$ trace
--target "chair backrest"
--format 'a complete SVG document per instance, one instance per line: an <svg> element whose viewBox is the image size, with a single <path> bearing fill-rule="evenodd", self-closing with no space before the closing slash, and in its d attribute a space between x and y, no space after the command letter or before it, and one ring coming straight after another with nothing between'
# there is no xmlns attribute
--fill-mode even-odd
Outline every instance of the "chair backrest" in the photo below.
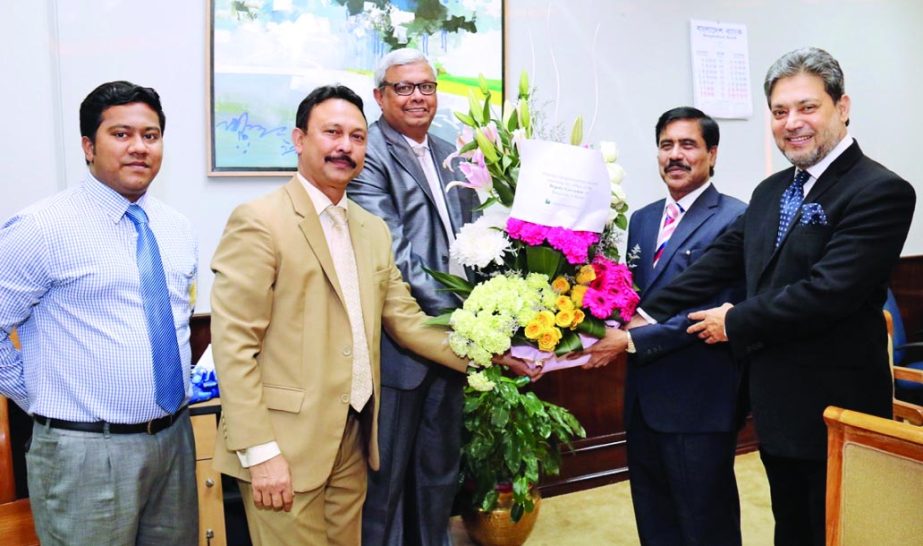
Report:
<svg viewBox="0 0 923 546"><path fill-rule="evenodd" d="M865 546L871 544L879 546L918 544L923 532L923 520L919 513L923 498L923 428L895 421L831 406L823 413L828 429L828 458L826 508L826 533L828 546Z"/></svg>

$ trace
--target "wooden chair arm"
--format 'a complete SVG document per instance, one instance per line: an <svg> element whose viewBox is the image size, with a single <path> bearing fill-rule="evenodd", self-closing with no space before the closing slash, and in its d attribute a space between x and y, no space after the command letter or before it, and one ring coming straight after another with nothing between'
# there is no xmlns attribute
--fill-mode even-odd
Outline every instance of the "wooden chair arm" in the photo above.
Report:
<svg viewBox="0 0 923 546"><path fill-rule="evenodd" d="M923 406L922 406L899 400L893 400L893 411L895 420L905 422L917 426L923 426Z"/></svg>
<svg viewBox="0 0 923 546"><path fill-rule="evenodd" d="M923 384L923 370L921 370L899 366L893 366L893 372L894 378L897 379L906 380Z"/></svg>

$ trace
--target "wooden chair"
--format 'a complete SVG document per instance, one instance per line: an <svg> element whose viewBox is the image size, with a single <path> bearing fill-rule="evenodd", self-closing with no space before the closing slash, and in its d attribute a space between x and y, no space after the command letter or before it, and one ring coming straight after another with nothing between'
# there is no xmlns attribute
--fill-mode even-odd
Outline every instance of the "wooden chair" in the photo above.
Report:
<svg viewBox="0 0 923 546"><path fill-rule="evenodd" d="M903 546L918 544L923 536L923 519L919 514L923 498L923 427L830 406L824 411L824 418L828 428L828 458L826 508L826 540L828 546Z"/></svg>
<svg viewBox="0 0 923 546"><path fill-rule="evenodd" d="M923 406L896 399L893 400L894 419L905 422L918 426L923 426ZM892 375L895 380L903 380L923 384L923 370L898 366L894 365L892 356L891 362L892 366ZM887 310L883 310L886 322L889 339L889 355L893 355L893 348L892 343L893 321L892 314Z"/></svg>
<svg viewBox="0 0 923 546"><path fill-rule="evenodd" d="M13 466L9 421L9 401L4 397L0 395L0 537L4 546L34 546L39 544L35 531L29 499L17 499ZM11 336L15 347L19 348L19 343L14 331Z"/></svg>

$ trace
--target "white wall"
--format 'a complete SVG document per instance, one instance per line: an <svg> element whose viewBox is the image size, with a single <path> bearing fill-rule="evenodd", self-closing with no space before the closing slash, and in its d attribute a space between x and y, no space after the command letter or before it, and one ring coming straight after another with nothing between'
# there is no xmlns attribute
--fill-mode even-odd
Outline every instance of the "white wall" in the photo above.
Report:
<svg viewBox="0 0 923 546"><path fill-rule="evenodd" d="M625 184L633 209L664 195L656 167L653 127L658 116L668 108L692 102L688 20L694 18L744 23L749 29L754 115L750 120L719 120L722 136L715 182L722 190L746 200L756 183L769 173L787 165L770 138L761 88L766 68L782 53L808 44L826 48L842 62L853 103L851 131L867 153L906 178L923 194L923 163L914 160L918 152L916 128L923 126L923 112L911 98L922 86L917 66L923 47L923 3L908 0L507 0L506 73L512 91L523 67L531 73L550 126L559 121L568 128L576 114L584 115L587 130L596 118L587 140L617 140L628 175ZM284 178L209 178L206 174L206 3L183 0L34 0L30 2L0 0L4 17L0 17L0 71L4 85L0 86L0 150L0 218L6 218L29 203L79 182L86 171L79 145L78 110L80 101L97 83L122 78L158 89L167 115L164 166L150 191L190 217L198 231L200 247L200 311L206 311L212 278L208 265L229 212L237 204L278 186ZM923 254L923 209L920 205L903 255Z"/></svg>

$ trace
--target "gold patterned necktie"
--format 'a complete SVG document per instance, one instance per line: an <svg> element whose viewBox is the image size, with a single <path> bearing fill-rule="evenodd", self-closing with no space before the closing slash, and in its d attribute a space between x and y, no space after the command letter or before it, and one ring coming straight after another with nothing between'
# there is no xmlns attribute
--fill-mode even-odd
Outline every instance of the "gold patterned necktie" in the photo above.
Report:
<svg viewBox="0 0 923 546"><path fill-rule="evenodd" d="M357 412L361 411L373 393L369 352L365 332L361 305L356 262L348 227L345 209L332 204L325 210L334 226L330 234L330 249L345 302L352 333L352 382L350 398L350 404Z"/></svg>

